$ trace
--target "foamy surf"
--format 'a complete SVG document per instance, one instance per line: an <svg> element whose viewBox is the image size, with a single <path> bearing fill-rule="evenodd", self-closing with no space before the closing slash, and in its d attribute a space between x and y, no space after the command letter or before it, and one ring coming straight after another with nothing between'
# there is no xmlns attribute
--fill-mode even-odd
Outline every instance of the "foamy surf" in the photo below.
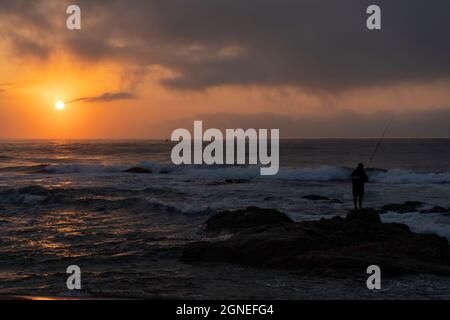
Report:
<svg viewBox="0 0 450 320"><path fill-rule="evenodd" d="M432 234L437 234L441 236L446 237L450 242L450 215L446 214L436 213L421 213L417 212L403 213L394 213L390 212L382 215L381 216L383 222L395 222L405 224L409 226L412 231L417 233Z"/></svg>
<svg viewBox="0 0 450 320"><path fill-rule="evenodd" d="M268 176L262 177L259 173L259 167L255 166L198 165L178 166L168 164L145 161L141 161L136 164L108 165L97 165L80 163L51 165L40 165L9 167L0 169L2 174L13 173L40 174L81 174L86 175L123 173L126 170L135 167L142 168L150 171L155 174L159 174L180 175L187 176L193 179L201 179L211 181L222 181L228 179L246 179L250 180L261 179L273 179L291 181L332 182L335 181L349 181L352 169L346 167L324 166L313 168L292 168L288 167L280 168L279 174L275 176ZM386 170L382 169L367 170L370 182L385 184L446 184L450 183L450 172L418 172L409 170L397 169Z"/></svg>

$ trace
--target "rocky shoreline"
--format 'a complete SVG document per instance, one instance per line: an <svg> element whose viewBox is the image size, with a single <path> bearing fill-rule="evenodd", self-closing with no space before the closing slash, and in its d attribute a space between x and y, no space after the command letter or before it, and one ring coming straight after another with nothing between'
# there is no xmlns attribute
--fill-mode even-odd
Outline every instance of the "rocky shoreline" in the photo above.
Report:
<svg viewBox="0 0 450 320"><path fill-rule="evenodd" d="M204 240L187 244L183 250L182 260L187 263L205 262L238 264L256 267L298 271L309 274L338 277L353 277L366 274L366 270L369 265L378 265L384 274L393 275L429 273L450 276L450 247L447 239L437 235L412 233L407 225L396 223L382 223L378 211L371 209L360 211L350 211L345 218L337 217L317 221L295 222L283 213L274 210L250 207L243 210L221 212L205 221Z"/></svg>

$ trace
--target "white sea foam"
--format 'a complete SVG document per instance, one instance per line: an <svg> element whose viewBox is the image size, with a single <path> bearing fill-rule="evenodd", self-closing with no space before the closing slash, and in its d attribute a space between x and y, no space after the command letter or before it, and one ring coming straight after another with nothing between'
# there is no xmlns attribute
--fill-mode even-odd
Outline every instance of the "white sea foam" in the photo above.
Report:
<svg viewBox="0 0 450 320"><path fill-rule="evenodd" d="M380 171L376 171L369 174L370 181L389 184L443 184L450 183L450 173L446 172L442 173L423 173L406 170L395 169L384 172Z"/></svg>
<svg viewBox="0 0 450 320"><path fill-rule="evenodd" d="M34 166L30 167L37 173L62 174L88 174L119 173L127 169L134 167L140 167L150 170L156 174L182 175L194 179L200 179L208 181L222 181L228 179L236 179L259 180L274 179L290 181L319 181L317 182L349 181L352 170L351 168L331 166L323 166L315 168L294 168L282 167L277 175L262 177L259 175L259 166L234 166L216 165L212 166L202 165L189 165L177 166L173 165L147 161L141 161L136 164L108 165L101 165L79 163L41 166ZM397 169L390 170L374 170L368 171L369 182L385 184L450 184L450 172L418 172L409 170Z"/></svg>
<svg viewBox="0 0 450 320"><path fill-rule="evenodd" d="M315 168L291 168L281 169L278 178L284 180L314 181L340 181L349 180L352 170L348 168L341 167L325 166Z"/></svg>
<svg viewBox="0 0 450 320"><path fill-rule="evenodd" d="M323 166L316 168L281 168L278 175L271 177L260 177L256 167L198 167L190 166L174 171L174 174L185 174L190 175L196 178L223 179L271 179L305 181L331 182L336 181L349 181L351 175L352 169L343 167ZM450 183L450 173L446 172L442 173L429 173L395 169L393 170L380 170L368 171L369 182L385 184L445 184Z"/></svg>
<svg viewBox="0 0 450 320"><path fill-rule="evenodd" d="M429 213L423 214L418 212L402 213L404 214L394 213L390 213L392 212L381 215L383 222L396 222L405 224L409 226L413 232L420 233L433 234L437 234L441 236L445 237L450 241L450 215L437 213Z"/></svg>

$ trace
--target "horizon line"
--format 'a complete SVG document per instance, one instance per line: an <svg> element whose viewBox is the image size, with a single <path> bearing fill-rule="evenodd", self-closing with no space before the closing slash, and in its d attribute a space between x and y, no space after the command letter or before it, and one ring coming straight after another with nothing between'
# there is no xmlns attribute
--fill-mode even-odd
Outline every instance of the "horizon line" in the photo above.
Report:
<svg viewBox="0 0 450 320"><path fill-rule="evenodd" d="M170 139L166 138L0 138L0 142L9 141L165 141L172 142ZM288 137L284 138L280 138L280 140L371 140L380 139L380 137ZM385 137L384 140L449 140L450 137Z"/></svg>

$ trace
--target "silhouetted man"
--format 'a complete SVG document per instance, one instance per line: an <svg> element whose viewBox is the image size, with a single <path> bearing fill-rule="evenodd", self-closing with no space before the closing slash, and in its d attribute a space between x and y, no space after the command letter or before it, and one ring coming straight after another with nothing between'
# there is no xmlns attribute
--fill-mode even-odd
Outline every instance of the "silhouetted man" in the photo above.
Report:
<svg viewBox="0 0 450 320"><path fill-rule="evenodd" d="M359 163L357 168L353 171L352 176L352 189L353 193L355 210L358 210L357 203L359 203L359 208L361 211L362 207L362 204L365 191L364 188L364 184L368 181L368 177L366 173L365 172L363 163Z"/></svg>

